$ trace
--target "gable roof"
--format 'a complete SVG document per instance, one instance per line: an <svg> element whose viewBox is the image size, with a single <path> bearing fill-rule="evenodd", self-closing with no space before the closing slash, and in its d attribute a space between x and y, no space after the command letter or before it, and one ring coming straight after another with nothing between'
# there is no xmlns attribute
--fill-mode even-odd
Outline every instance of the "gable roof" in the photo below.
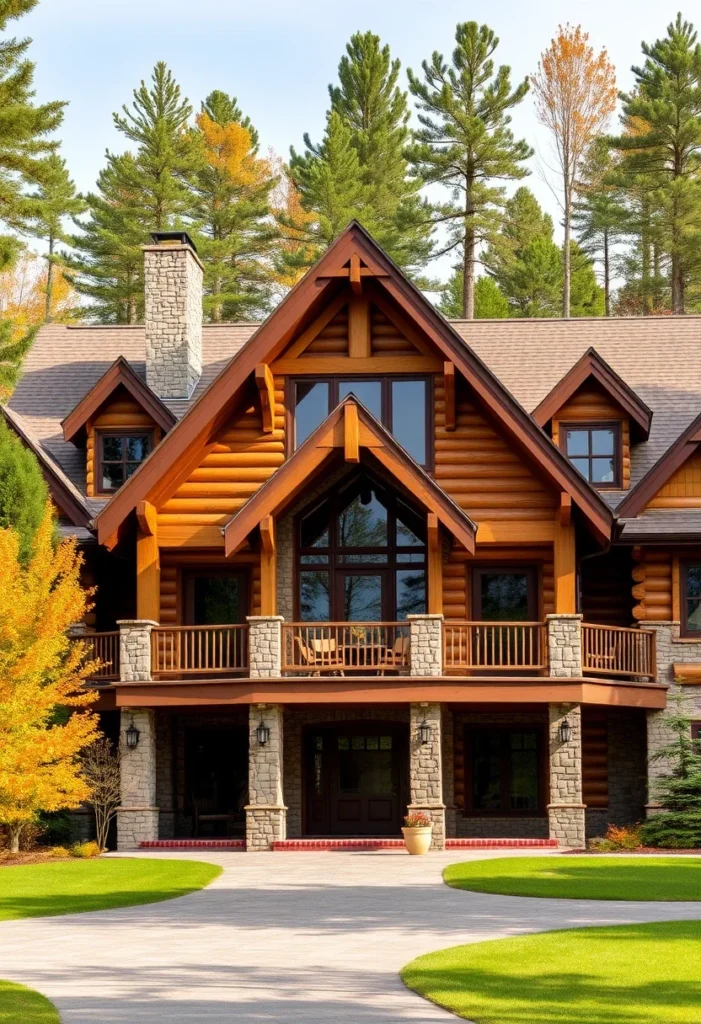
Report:
<svg viewBox="0 0 701 1024"><path fill-rule="evenodd" d="M244 543L249 533L258 526L263 516L279 512L295 498L313 474L319 472L324 464L342 448L347 462L360 462L361 451L375 459L383 469L396 479L409 494L437 517L470 553L474 553L476 526L469 517L435 482L396 441L386 429L353 395L348 395L295 452L228 522L224 528L225 556L231 555Z"/></svg>
<svg viewBox="0 0 701 1024"><path fill-rule="evenodd" d="M620 518L625 519L633 518L641 513L647 504L680 466L696 451L701 438L701 413L689 425L622 502L618 510Z"/></svg>
<svg viewBox="0 0 701 1024"><path fill-rule="evenodd" d="M72 443L88 421L114 392L120 386L124 387L142 408L164 432L169 431L176 421L175 417L135 371L131 367L124 357L120 355L91 389L83 397L76 407L62 421L64 439Z"/></svg>
<svg viewBox="0 0 701 1024"><path fill-rule="evenodd" d="M38 460L53 499L73 525L79 528L87 528L91 522L92 516L84 498L63 471L51 460L18 414L6 406L0 406L0 411L9 427L20 439L26 447L32 451Z"/></svg>
<svg viewBox="0 0 701 1024"><path fill-rule="evenodd" d="M196 463L184 457L191 445L206 444L214 427L222 424L233 402L258 363L271 361L287 346L306 317L317 310L338 289L339 277L348 276L350 260L359 256L366 269L432 341L446 360L452 361L482 401L521 449L528 453L554 487L569 494L599 538L609 539L613 518L609 507L518 403L453 328L406 277L357 222L352 222L221 372L205 392L96 518L101 543L112 537L140 500L150 499L158 505L179 474L185 476Z"/></svg>
<svg viewBox="0 0 701 1024"><path fill-rule="evenodd" d="M637 440L648 440L653 412L598 353L594 347L590 347L538 405L533 411L532 416L541 428L555 415L572 396L589 378L593 378L601 386L614 402L624 410L630 418Z"/></svg>

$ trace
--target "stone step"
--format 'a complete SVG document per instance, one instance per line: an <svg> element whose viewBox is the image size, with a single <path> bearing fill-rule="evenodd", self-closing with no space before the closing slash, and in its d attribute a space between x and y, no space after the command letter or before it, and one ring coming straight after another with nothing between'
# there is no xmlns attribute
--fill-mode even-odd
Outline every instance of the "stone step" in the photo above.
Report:
<svg viewBox="0 0 701 1024"><path fill-rule="evenodd" d="M190 838L188 839L164 839L143 841L139 844L141 849L213 849L246 850L246 839L226 839L206 838L200 839Z"/></svg>
<svg viewBox="0 0 701 1024"><path fill-rule="evenodd" d="M274 851L308 851L331 850L343 851L362 850L402 849L404 845L403 839L393 838L363 838L291 839L273 842ZM524 838L448 838L446 842L446 849L497 849L558 848L557 840ZM246 843L245 839L199 839L166 839L143 841L139 844L141 849L211 849L246 850Z"/></svg>

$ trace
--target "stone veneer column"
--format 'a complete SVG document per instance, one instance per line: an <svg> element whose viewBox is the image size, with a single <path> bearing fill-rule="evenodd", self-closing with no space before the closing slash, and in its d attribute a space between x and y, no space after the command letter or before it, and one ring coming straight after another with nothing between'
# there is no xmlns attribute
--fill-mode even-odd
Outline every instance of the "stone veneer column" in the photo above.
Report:
<svg viewBox="0 0 701 1024"><path fill-rule="evenodd" d="M407 615L410 626L410 676L442 676L442 633L443 615L439 614Z"/></svg>
<svg viewBox="0 0 701 1024"><path fill-rule="evenodd" d="M193 249L187 244L157 244L144 247L146 372L147 385L162 399L184 399L190 397L201 375L202 357L202 318L203 267Z"/></svg>
<svg viewBox="0 0 701 1024"><path fill-rule="evenodd" d="M121 620L117 622L120 631L120 677L122 682L148 681L151 679L151 632L153 627L159 625L155 621L147 620Z"/></svg>
<svg viewBox="0 0 701 1024"><path fill-rule="evenodd" d="M283 797L283 707L279 705L251 705L249 711L249 803L246 807L246 838L248 851L270 850L274 841L286 839L286 818L287 810ZM261 721L270 729L269 739L264 746L259 743L256 732Z"/></svg>
<svg viewBox="0 0 701 1024"><path fill-rule="evenodd" d="M281 677L282 651L281 625L284 620L281 616L248 616L247 621L249 625L249 672L251 678L277 678Z"/></svg>
<svg viewBox="0 0 701 1024"><path fill-rule="evenodd" d="M142 841L158 839L159 809L156 805L156 743L154 713L151 709L136 708L121 710L120 737L120 764L121 804L117 812L118 834L118 850L136 850ZM129 749L126 744L126 730L132 722L139 731L139 739L136 749Z"/></svg>
<svg viewBox="0 0 701 1024"><path fill-rule="evenodd" d="M411 703L410 708L410 797L409 812L426 812L433 822L433 829L431 849L443 850L445 846L445 805L443 801L443 792L441 718L441 705L437 703ZM428 743L421 743L419 729L424 720L429 725L431 737Z"/></svg>
<svg viewBox="0 0 701 1024"><path fill-rule="evenodd" d="M585 847L585 806L582 800L582 748L581 705L568 703L549 704L549 754L550 776L550 801L548 808L550 838L558 840L560 846L579 849ZM571 726L571 739L566 743L562 742L559 735L559 727L566 718Z"/></svg>
<svg viewBox="0 0 701 1024"><path fill-rule="evenodd" d="M548 627L549 675L556 677L582 677L582 667L581 614L548 614L546 618Z"/></svg>

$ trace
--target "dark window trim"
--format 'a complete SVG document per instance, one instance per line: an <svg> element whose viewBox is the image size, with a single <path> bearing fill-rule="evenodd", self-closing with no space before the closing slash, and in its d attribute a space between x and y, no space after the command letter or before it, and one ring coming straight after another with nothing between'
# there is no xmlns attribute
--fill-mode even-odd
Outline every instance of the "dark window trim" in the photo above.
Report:
<svg viewBox="0 0 701 1024"><path fill-rule="evenodd" d="M693 566L697 566L701 569L701 557L690 559L681 559L679 563L680 612L680 636L693 639L701 640L701 630L689 630L687 626L688 618L688 592L687 577L688 569Z"/></svg>
<svg viewBox="0 0 701 1024"><path fill-rule="evenodd" d="M519 818L542 817L546 816L549 799L549 780L547 730L542 722L525 723L505 723L477 725L473 724L466 724L464 730L465 770L465 817ZM485 731L498 731L504 734L516 732L536 732L538 739L537 744L538 776L538 807L528 810L514 810L508 809L488 810L473 807L473 758L472 735ZM502 799L506 792L505 784L506 774L504 750L502 746Z"/></svg>
<svg viewBox="0 0 701 1024"><path fill-rule="evenodd" d="M426 421L426 461L422 467L428 472L433 472L434 464L434 377L429 374L399 374L317 375L290 376L286 378L285 392L286 396L286 453L289 458L296 449L296 389L298 384L329 383L329 415L339 403L339 383L357 381L361 382L378 381L381 385L382 423L392 434L392 383L396 381L406 382L419 381L426 383L425 417Z"/></svg>
<svg viewBox="0 0 701 1024"><path fill-rule="evenodd" d="M614 433L614 481L610 483L599 483L592 481L587 481L598 490L617 489L622 488L622 445L621 422L617 420L611 421L562 421L558 423L559 439L559 446L571 463L572 459L567 453L566 435L568 430L589 430L612 429ZM588 458L590 462L594 456L589 455Z"/></svg>
<svg viewBox="0 0 701 1024"><path fill-rule="evenodd" d="M131 437L144 435L148 437L148 448L146 458L150 455L154 448L154 432L153 428L142 429L135 427L118 429L96 428L97 450L97 456L95 474L95 491L96 495L105 494L114 494L120 488L106 488L102 487L104 456L104 438L119 437ZM114 460L107 460L107 464L119 464ZM128 460L122 459L121 463L125 468ZM124 484L127 479L125 471Z"/></svg>
<svg viewBox="0 0 701 1024"><path fill-rule="evenodd" d="M701 741L701 721L695 721L691 723L691 729L692 739Z"/></svg>
<svg viewBox="0 0 701 1024"><path fill-rule="evenodd" d="M541 578L540 567L532 563L470 563L469 560L466 564L471 571L471 616L474 621L489 621L481 619L481 589L479 585L480 577L487 573L523 573L529 577L528 609L529 621L540 621L541 589L540 582Z"/></svg>

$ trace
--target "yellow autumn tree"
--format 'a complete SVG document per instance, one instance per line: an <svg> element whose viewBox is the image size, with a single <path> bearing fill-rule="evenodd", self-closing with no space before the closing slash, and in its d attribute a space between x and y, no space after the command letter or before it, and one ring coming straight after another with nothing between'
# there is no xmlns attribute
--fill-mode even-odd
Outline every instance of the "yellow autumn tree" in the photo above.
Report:
<svg viewBox="0 0 701 1024"><path fill-rule="evenodd" d="M558 33L541 57L536 74L531 77L538 119L550 132L557 166L561 179L561 186L564 232L563 317L570 317L571 243L572 208L578 173L594 139L603 133L615 108L617 96L615 70L604 48L597 56L589 43L589 35L579 26L574 28L569 25L559 27Z"/></svg>
<svg viewBox="0 0 701 1024"><path fill-rule="evenodd" d="M316 214L303 208L299 191L279 157L272 157L278 178L278 184L273 194L271 203L274 215L279 225L280 236L275 264L275 281L282 295L297 283L319 256L319 245L314 233L314 226L318 219Z"/></svg>
<svg viewBox="0 0 701 1024"><path fill-rule="evenodd" d="M12 340L16 341L26 335L27 331L46 322L46 295L48 270L44 259L32 253L24 253L13 266L0 274L0 307L3 319L12 322ZM58 265L54 265L50 315L53 322L69 323L78 321L77 295Z"/></svg>
<svg viewBox="0 0 701 1024"><path fill-rule="evenodd" d="M79 579L82 560L73 541L64 541L54 548L52 510L49 504L35 538L33 551L26 565L20 560L18 535L12 528L0 529L0 564L3 570L0 591L0 823L9 829L11 851L17 852L22 830L40 812L76 807L89 796L89 787L82 776L79 760L80 751L94 741L98 733L97 717L90 708L95 695L84 687L84 681L96 665L85 660L85 646L68 639L69 626L83 618L89 598Z"/></svg>

